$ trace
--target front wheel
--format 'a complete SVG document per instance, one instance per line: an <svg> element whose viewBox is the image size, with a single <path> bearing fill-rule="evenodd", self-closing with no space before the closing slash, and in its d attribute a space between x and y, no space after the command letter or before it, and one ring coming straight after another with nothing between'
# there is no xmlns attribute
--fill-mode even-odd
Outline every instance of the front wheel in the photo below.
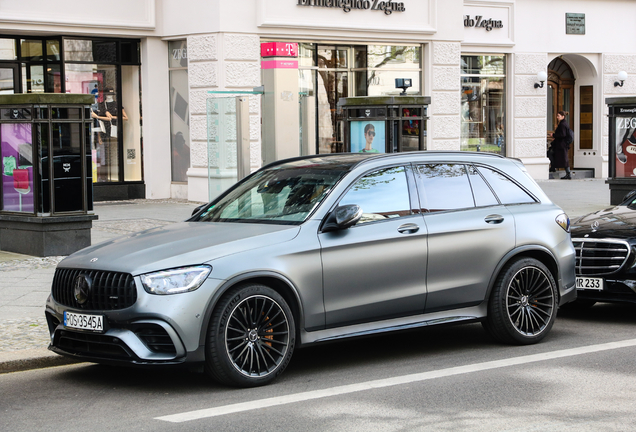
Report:
<svg viewBox="0 0 636 432"><path fill-rule="evenodd" d="M487 331L496 339L502 342L514 344L531 344L536 343L543 339L554 325L557 309L557 295L556 284L552 275L544 264L534 258L521 258L507 264L498 277L489 301L487 318L483 324Z"/></svg>
<svg viewBox="0 0 636 432"><path fill-rule="evenodd" d="M295 323L290 309L282 296L267 286L256 284L236 288L227 293L218 304L211 318L206 349L206 372L214 379L224 384L242 387L251 387L267 384L282 373L290 361L295 345Z"/></svg>

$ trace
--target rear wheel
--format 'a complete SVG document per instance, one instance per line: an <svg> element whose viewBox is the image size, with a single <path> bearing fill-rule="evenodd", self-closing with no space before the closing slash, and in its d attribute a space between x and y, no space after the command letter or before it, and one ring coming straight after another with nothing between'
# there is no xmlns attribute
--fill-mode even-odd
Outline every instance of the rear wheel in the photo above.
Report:
<svg viewBox="0 0 636 432"><path fill-rule="evenodd" d="M206 372L216 380L222 383L243 387L249 387L267 384L282 373L290 361L295 345L295 323L290 309L284 299L277 292L266 286L255 284L235 288L222 298L214 312L210 322L206 351Z"/></svg>
<svg viewBox="0 0 636 432"><path fill-rule="evenodd" d="M483 326L496 339L502 342L514 344L530 344L538 342L545 337L553 325L557 310L557 295L556 284L552 275L545 265L533 258L520 258L507 264L498 277L489 301L487 318Z"/></svg>

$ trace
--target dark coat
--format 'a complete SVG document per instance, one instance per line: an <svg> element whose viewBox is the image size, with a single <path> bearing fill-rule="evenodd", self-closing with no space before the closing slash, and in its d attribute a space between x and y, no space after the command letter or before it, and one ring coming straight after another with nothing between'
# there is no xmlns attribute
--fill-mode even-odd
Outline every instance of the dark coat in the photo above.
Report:
<svg viewBox="0 0 636 432"><path fill-rule="evenodd" d="M554 139L551 145L553 151L552 168L569 168L569 157L568 159L569 144L566 144L568 135L569 126L566 119L563 119L558 125L554 133Z"/></svg>

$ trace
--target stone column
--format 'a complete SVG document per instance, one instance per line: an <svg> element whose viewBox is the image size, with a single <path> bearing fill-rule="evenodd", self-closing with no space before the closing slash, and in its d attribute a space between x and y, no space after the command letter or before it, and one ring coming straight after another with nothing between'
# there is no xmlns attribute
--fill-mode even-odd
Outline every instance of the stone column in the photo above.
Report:
<svg viewBox="0 0 636 432"><path fill-rule="evenodd" d="M432 88L429 127L429 132L432 138L428 150L460 150L460 139L461 129L460 122L461 100L460 92L461 88L460 77L461 44L453 42L434 42L432 48Z"/></svg>
<svg viewBox="0 0 636 432"><path fill-rule="evenodd" d="M508 111L508 115L513 115L512 128L507 135L513 137L511 148L507 149L507 156L516 157L521 159L532 177L536 179L548 179L549 160L546 155L547 145L547 124L546 120L547 110L547 81L542 88L535 88L534 85L537 81L537 72L542 71L547 72L547 53L516 53L514 57L514 96L513 101L514 113Z"/></svg>

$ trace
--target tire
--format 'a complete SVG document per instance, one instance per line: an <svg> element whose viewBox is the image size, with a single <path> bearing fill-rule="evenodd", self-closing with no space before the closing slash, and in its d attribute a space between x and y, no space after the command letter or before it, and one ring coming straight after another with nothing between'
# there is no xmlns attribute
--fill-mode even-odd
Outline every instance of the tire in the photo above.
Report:
<svg viewBox="0 0 636 432"><path fill-rule="evenodd" d="M205 370L207 374L220 383L239 387L252 387L268 384L282 373L290 362L295 346L295 325L293 316L289 307L281 295L267 286L256 284L240 286L231 290L220 300L211 317L207 337Z"/></svg>
<svg viewBox="0 0 636 432"><path fill-rule="evenodd" d="M555 281L552 275L545 265L533 258L520 258L507 264L499 274L489 300L487 317L483 324L492 337L501 342L522 345L537 343L545 337L553 326L556 317L558 305L558 298Z"/></svg>

